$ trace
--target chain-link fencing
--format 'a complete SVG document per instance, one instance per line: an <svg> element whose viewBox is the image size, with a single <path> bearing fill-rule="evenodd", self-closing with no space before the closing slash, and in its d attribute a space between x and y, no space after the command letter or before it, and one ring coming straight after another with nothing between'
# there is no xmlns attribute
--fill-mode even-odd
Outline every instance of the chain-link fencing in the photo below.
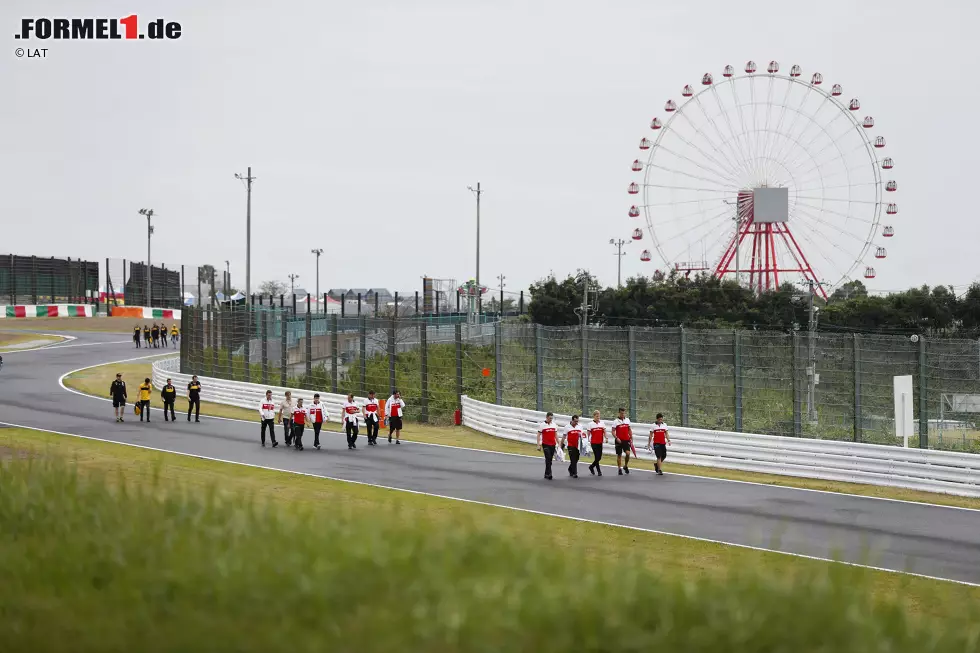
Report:
<svg viewBox="0 0 980 653"><path fill-rule="evenodd" d="M655 328L547 327L519 321L465 322L466 316L356 315L293 313L291 307L265 304L250 307L221 305L185 308L182 372L363 396L372 389L385 398L396 387L409 405L408 417L430 423L451 424L462 395L500 404L570 414L597 411L610 418L622 406L634 420L651 421L659 411L674 425L733 431L896 445L893 376L913 376L915 435L910 445L980 452L976 415L980 412L980 342L972 340L910 338L883 335Z"/></svg>
<svg viewBox="0 0 980 653"><path fill-rule="evenodd" d="M99 263L78 259L1 254L0 259L0 302L13 305L74 304L93 304L98 300L99 278Z"/></svg>

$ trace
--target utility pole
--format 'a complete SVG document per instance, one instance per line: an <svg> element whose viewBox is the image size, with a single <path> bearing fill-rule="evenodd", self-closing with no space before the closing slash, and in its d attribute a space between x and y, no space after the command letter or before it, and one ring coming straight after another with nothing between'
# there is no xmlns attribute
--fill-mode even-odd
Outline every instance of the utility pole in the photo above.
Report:
<svg viewBox="0 0 980 653"><path fill-rule="evenodd" d="M621 288L621 267L622 257L626 255L622 250L623 246L627 244L627 241L620 239L610 239L609 244L617 247L617 269L617 288Z"/></svg>
<svg viewBox="0 0 980 653"><path fill-rule="evenodd" d="M292 274L292 273L287 276L290 280L290 289L291 293L289 294L294 294L294 284L295 280L299 278L299 274Z"/></svg>
<svg viewBox="0 0 980 653"><path fill-rule="evenodd" d="M586 273L584 283L584 288L583 301L581 306L574 309L575 313L580 317L582 327L587 327L589 314L595 312L595 311L590 302L589 295L591 280Z"/></svg>
<svg viewBox="0 0 980 653"><path fill-rule="evenodd" d="M226 260L226 270L224 288L224 293L227 300L230 288L230 261Z"/></svg>
<svg viewBox="0 0 980 653"><path fill-rule="evenodd" d="M504 307L504 290L505 284L504 280L506 279L505 275L501 274L498 276L500 295L500 303L499 312L502 317Z"/></svg>
<svg viewBox="0 0 980 653"><path fill-rule="evenodd" d="M139 214L146 216L148 229L147 234L147 255L146 278L146 296L145 300L148 307L152 307L151 294L151 237L154 230L151 221L154 214L154 209L139 209Z"/></svg>
<svg viewBox="0 0 980 653"><path fill-rule="evenodd" d="M236 173L235 178L245 182L247 193L246 230L247 234L246 239L246 281L245 300L246 306L249 306L251 301L250 284L250 264L251 242L251 197L252 183L255 179L251 174L251 167L248 167L246 176Z"/></svg>
<svg viewBox="0 0 980 653"><path fill-rule="evenodd" d="M316 293L317 301L319 302L323 299L320 297L319 274L319 259L322 254L324 250L321 248L316 249L312 249L311 251L316 257Z"/></svg>
<svg viewBox="0 0 980 653"><path fill-rule="evenodd" d="M479 323L482 310L482 297L480 281L480 202L482 193L480 181L474 189L471 185L467 188L476 196L476 274L475 279L477 290L477 298L476 302L477 308L477 323Z"/></svg>

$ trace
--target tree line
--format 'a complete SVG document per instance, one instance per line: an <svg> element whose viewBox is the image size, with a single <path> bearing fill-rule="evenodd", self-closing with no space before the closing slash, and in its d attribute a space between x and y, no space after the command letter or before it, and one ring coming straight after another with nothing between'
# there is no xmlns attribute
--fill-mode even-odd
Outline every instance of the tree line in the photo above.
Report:
<svg viewBox="0 0 980 653"><path fill-rule="evenodd" d="M528 313L531 321L550 326L571 326L580 324L581 307L586 283L590 286L589 324L616 326L683 326L697 328L733 328L788 331L808 328L809 292L805 287L785 284L774 290L758 294L729 280L722 280L706 275L688 278L677 274L629 278L621 288L600 287L593 275L581 270L561 281L552 276L532 284ZM948 286L925 286L880 296L869 295L864 284L858 280L839 286L826 301L817 293L813 299L818 310L818 329L828 331L882 332L957 337L980 337L980 283L975 283L960 297Z"/></svg>

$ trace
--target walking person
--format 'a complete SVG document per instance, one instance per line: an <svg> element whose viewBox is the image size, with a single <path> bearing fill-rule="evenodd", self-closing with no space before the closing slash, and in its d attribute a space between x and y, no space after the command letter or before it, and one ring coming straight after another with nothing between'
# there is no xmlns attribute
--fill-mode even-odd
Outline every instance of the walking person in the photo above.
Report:
<svg viewBox="0 0 980 653"><path fill-rule="evenodd" d="M167 348L167 328L162 323L159 330L160 338L161 345L162 343L163 348Z"/></svg>
<svg viewBox="0 0 980 653"><path fill-rule="evenodd" d="M368 441L368 445L377 445L377 440L380 423L380 406L374 390L368 392L368 398L363 408Z"/></svg>
<svg viewBox="0 0 980 653"><path fill-rule="evenodd" d="M144 383L139 386L140 421L143 422L145 415L146 422L150 422L150 403L152 388L151 378L145 378Z"/></svg>
<svg viewBox="0 0 980 653"><path fill-rule="evenodd" d="M655 467L657 475L663 475L662 466L667 454L666 447L671 443L667 426L664 422L662 413L657 413L655 423L651 426L650 435L648 441L648 450L652 450L656 458Z"/></svg>
<svg viewBox="0 0 980 653"><path fill-rule="evenodd" d="M143 333L144 343L147 348L151 347L152 344L150 327L144 323L143 329Z"/></svg>
<svg viewBox="0 0 980 653"><path fill-rule="evenodd" d="M607 439L607 428L600 418L600 411L596 409L593 413L593 419L587 426L591 445L593 452L594 458L593 462L589 465L589 470L592 475L602 476L601 468L599 464L603 453L603 445Z"/></svg>
<svg viewBox="0 0 980 653"><path fill-rule="evenodd" d="M306 423L309 417L309 412L303 405L303 400L301 397L297 402L292 414L292 435L294 448L298 451L303 451L302 438Z"/></svg>
<svg viewBox="0 0 980 653"><path fill-rule="evenodd" d="M568 473L573 478L578 478L577 470L577 466L580 456L580 442L583 436L583 429L579 422L579 415L573 415L562 437L561 445L563 449L566 449L569 455L569 460Z"/></svg>
<svg viewBox="0 0 980 653"><path fill-rule="evenodd" d="M260 402L259 411L261 423L260 436L261 446L265 448L266 436L266 430L268 429L271 440L272 447L276 448L278 445L275 435L274 423L275 425L276 407L272 397L272 390L267 390L265 394L265 398Z"/></svg>
<svg viewBox="0 0 980 653"><path fill-rule="evenodd" d="M552 461L555 455L557 443L558 426L553 420L553 412L547 412L544 422L538 425L537 440L538 449L543 450L545 461L545 469L544 478L547 480L552 480Z"/></svg>
<svg viewBox="0 0 980 653"><path fill-rule="evenodd" d="M122 373L116 373L115 380L111 383L109 393L112 400L116 422L124 422L124 417L127 395L126 385L122 378Z"/></svg>
<svg viewBox="0 0 980 653"><path fill-rule="evenodd" d="M313 397L313 401L308 410L312 427L314 432L314 446L318 451L321 447L319 441L320 433L323 423L328 420L328 414L326 410L325 405L320 402L320 396L317 392Z"/></svg>
<svg viewBox="0 0 980 653"><path fill-rule="evenodd" d="M192 410L195 412L195 422L199 422L201 384L195 374L188 386L188 406L187 421L190 421Z"/></svg>
<svg viewBox="0 0 980 653"><path fill-rule="evenodd" d="M168 378L166 384L161 391L161 397L163 404L163 410L165 421L176 421L174 409L176 397L176 389L172 383L172 379ZM169 419L168 416L168 409L169 411Z"/></svg>
<svg viewBox="0 0 980 653"><path fill-rule="evenodd" d="M619 408L617 417L613 423L612 428L615 440L615 450L617 457L617 465L619 469L619 475L630 474L628 467L632 444L632 432L630 420L625 414L625 408ZM625 456L625 465L623 460Z"/></svg>
<svg viewBox="0 0 980 653"><path fill-rule="evenodd" d="M159 346L160 331L159 326L154 322L151 327L151 340L153 348L158 348Z"/></svg>
<svg viewBox="0 0 980 653"><path fill-rule="evenodd" d="M399 392L396 388L386 403L386 412L388 416L389 428L389 433L388 442L392 443L392 434L394 434L396 444L400 444L400 435L403 424L403 413L406 405Z"/></svg>
<svg viewBox="0 0 980 653"><path fill-rule="evenodd" d="M292 442L292 418L295 405L292 399L290 391L286 391L284 400L279 404L278 419L282 422L284 429L284 436L286 447L291 446Z"/></svg>
<svg viewBox="0 0 980 653"><path fill-rule="evenodd" d="M356 449L356 442L358 435L358 425L361 413L361 408L354 400L353 394L348 394L347 398L342 407L344 425L349 449Z"/></svg>
<svg viewBox="0 0 980 653"><path fill-rule="evenodd" d="M138 324L134 328L133 339L137 348L141 348L141 330Z"/></svg>
<svg viewBox="0 0 980 653"><path fill-rule="evenodd" d="M179 330L175 322L171 328L170 334L171 336L171 340L172 346L177 347L179 340Z"/></svg>

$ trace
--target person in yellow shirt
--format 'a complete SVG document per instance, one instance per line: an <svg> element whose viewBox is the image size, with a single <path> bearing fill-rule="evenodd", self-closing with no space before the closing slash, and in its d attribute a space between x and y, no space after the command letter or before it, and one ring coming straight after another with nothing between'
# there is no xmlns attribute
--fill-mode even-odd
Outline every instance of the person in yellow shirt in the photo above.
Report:
<svg viewBox="0 0 980 653"><path fill-rule="evenodd" d="M171 343L175 348L178 344L179 330L176 324L174 323L171 328L170 334L171 336Z"/></svg>
<svg viewBox="0 0 980 653"><path fill-rule="evenodd" d="M143 422L145 415L146 422L150 422L150 402L152 387L151 379L146 377L144 383L139 386L139 392L138 399L140 407L140 421Z"/></svg>

